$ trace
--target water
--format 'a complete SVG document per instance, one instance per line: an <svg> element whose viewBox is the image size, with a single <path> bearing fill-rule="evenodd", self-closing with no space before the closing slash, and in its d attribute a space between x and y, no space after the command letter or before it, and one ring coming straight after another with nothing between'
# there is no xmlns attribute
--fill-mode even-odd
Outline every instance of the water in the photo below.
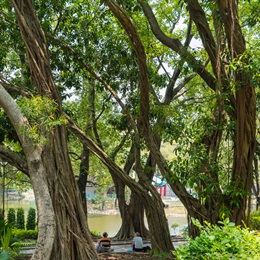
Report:
<svg viewBox="0 0 260 260"><path fill-rule="evenodd" d="M93 214L89 214L88 217L88 221L89 227L92 232L97 232L101 234L105 231L112 237L116 235L116 234L119 230L121 226L122 221L120 215L109 215ZM167 216L170 232L172 236L174 234L174 230L171 228L171 224L175 222L179 223L179 227L176 230L177 232L181 230L186 224L187 226L187 219L185 215L179 215L175 216ZM145 222L147 227L148 227L146 220Z"/></svg>
<svg viewBox="0 0 260 260"><path fill-rule="evenodd" d="M112 237L116 235L120 228L122 222L121 218L119 214L115 215L99 214L88 214L88 219L89 229L93 232L101 234L105 231ZM177 201L167 201L164 203L169 205L169 207L165 209L165 212L172 215L167 216L169 226L170 234L173 235L177 233L187 225L187 219L185 213L183 210L183 206ZM27 213L30 207L37 209L34 200L19 199L21 200L5 201L5 213L7 217L8 208L15 208L16 210L20 207L24 208L25 212L25 218L27 217ZM177 222L180 226L174 231L171 227L172 223ZM148 227L147 221L145 220L146 227ZM173 214L174 213L182 213L180 214Z"/></svg>
<svg viewBox="0 0 260 260"><path fill-rule="evenodd" d="M179 233L187 224L187 212L182 204L179 200L171 198L163 200L164 204L168 207L164 209L167 217L170 233L172 235L180 234ZM119 230L121 226L122 221L120 215L114 215L94 214L88 214L88 221L89 227L92 232L97 232L101 234L105 231L112 237L116 235ZM171 226L175 221L180 225L174 231ZM145 218L145 223L147 228L149 227Z"/></svg>

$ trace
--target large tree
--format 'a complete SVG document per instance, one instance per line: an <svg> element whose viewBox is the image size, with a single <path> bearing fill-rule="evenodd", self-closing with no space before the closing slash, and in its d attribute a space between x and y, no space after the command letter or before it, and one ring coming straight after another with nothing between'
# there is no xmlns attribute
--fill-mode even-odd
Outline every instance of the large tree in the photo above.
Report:
<svg viewBox="0 0 260 260"><path fill-rule="evenodd" d="M125 4L125 10L115 1L105 1L124 28L135 51L138 60L140 92L140 123L145 140L163 176L168 180L173 190L187 208L189 216L197 218L203 223L204 219L216 224L223 212L223 206L226 215L237 224L242 224L246 219L246 210L252 187L252 164L255 150L256 110L255 92L251 73L248 69L249 59L239 17L239 6L237 1L218 1L214 3L200 3L196 1L182 1L186 7L192 22L196 27L196 31L204 47L205 53L210 65L205 67L197 57L176 37L170 37L160 28L166 25L160 26L151 7L152 5L159 15L160 4L150 2L151 6L145 1L138 1L142 7L144 13L150 25L151 30L156 38L164 45L179 55L182 60L197 73L209 88L215 92L216 106L212 115L211 131L201 137L202 148L206 150L200 171L205 174L200 186L204 191L204 199L200 201L189 194L178 175L171 170L156 144L156 137L153 133L150 114L151 110L150 98L149 94L151 87L147 65L146 52L140 36L128 14L128 8ZM223 128L220 127L225 122L224 118L227 113L230 122L234 123L233 133L234 153L233 169L228 189L222 193L218 175L214 167L218 158L218 153L221 141ZM168 3L169 8L173 3ZM214 33L210 26L214 27ZM230 64L228 70L226 64ZM235 70L230 69L232 65ZM164 19L167 20L170 25L170 20ZM197 234L195 230L193 235Z"/></svg>
<svg viewBox="0 0 260 260"><path fill-rule="evenodd" d="M11 120L17 132L28 163L28 170L35 193L39 218L39 236L34 258L48 259L55 257L59 259L94 259L98 257L93 249L93 244L90 237L82 205L80 201L79 192L73 174L67 147L66 126L61 122L56 126L39 125L40 140L31 140L30 132L24 134L25 123L29 125L21 112L15 114L10 108L14 107L19 110L13 99L10 103L11 98L1 85L1 105ZM25 44L32 82L40 96L53 100L57 108L54 114L58 117L63 114L60 94L55 84L50 65L49 52L44 33L37 18L31 1L13 1L20 31ZM82 143L90 150L99 157L115 176L128 185L130 189L138 195L146 209L153 248L161 252L166 252L170 253L173 248L170 238L167 220L163 208L163 204L158 193L142 170L140 162L140 152L136 153L136 170L140 180L139 185L124 172L90 139L67 118L73 131L80 136ZM129 116L135 132L135 141L139 143L138 132L133 119ZM126 112L128 111L121 102L122 109ZM111 88L103 81L104 86ZM23 117L26 123L21 122ZM48 243L44 242L47 236ZM48 102L46 98L42 102ZM93 71L92 75L97 76ZM32 125L29 129L33 129Z"/></svg>
<svg viewBox="0 0 260 260"><path fill-rule="evenodd" d="M184 41L178 33L174 34L174 26L167 28L172 22L165 13L168 7L175 8L174 1L164 5L160 2L151 4L153 9L144 1L133 1L131 6L122 1L122 7L115 1L105 1L115 16L123 26L124 30L118 29L118 25L105 11L104 5L100 6L102 21L95 29L85 30L92 22L86 22L75 26L75 21L82 21L89 4L83 5L70 2L66 5L54 5L56 24L47 23L52 8L40 13L43 22L44 30L48 31L48 38L51 43L55 82L61 82L66 86L71 84L78 85L84 76L77 71L87 70L98 83L97 88L104 87L105 91L110 92L121 108L121 112L131 128L133 136L135 168L139 178L139 184L128 176L128 164L124 171L102 149L99 141L97 145L68 118L70 128L80 139L84 146L85 151L91 151L107 166L113 178L121 190L127 185L142 203L146 210L153 248L170 253L172 246L162 203L158 194L151 184L151 176L156 162L162 174L168 181L187 209L190 217L216 222L221 214L220 209L226 208L229 215L238 225L245 217L245 207L252 180L251 163L251 156L254 150L254 116L254 90L249 81L248 60L245 55L245 46L240 28L236 5L227 2L224 7L220 1L218 9L211 1L205 4L194 1L178 1L187 7L191 20L187 28L187 37ZM213 111L207 132L202 131L197 141L187 145L186 149L194 153L201 151L200 155L198 176L193 177L202 197L196 199L186 190L187 178L183 179L182 172L176 171L160 152L160 143L166 136L184 130L177 128L173 112L178 106L170 107L173 99L177 100L177 91L182 91L182 102L196 92L191 92L192 87L184 89L182 84L178 85L181 81L178 77L183 70L191 74L182 74L184 84L189 82L208 87L213 94L214 106L209 107ZM43 168L46 172L42 176L46 184L45 189L50 191L49 202L53 203L52 219L54 227L57 219L57 231L61 232L60 220L72 212L72 218L80 215L80 222L74 227L84 226L80 206L78 215L67 209L79 199L67 153L65 127L61 125L48 132L41 132L47 135L48 144L36 144L43 152L41 157ZM33 83L29 81L30 87L36 86L38 93L54 100L58 105L57 115L62 114L61 100L51 72L46 41L38 23L25 25L24 21L36 21L34 16L29 19L21 19L19 24L23 35L33 36L23 38L26 45ZM233 174L230 180L230 188L223 192L215 166L219 163L218 155L226 114L231 126L235 125L232 134L235 146ZM106 31L109 24L121 34L118 41L107 45L110 34L97 34L93 33L97 28ZM199 58L188 44L193 33L200 38L204 46ZM165 85L166 79L155 67L166 69L164 64L177 66L172 77L168 77L170 83ZM152 168L145 172L141 158L141 149L151 153L146 164ZM16 1L17 17L21 17L29 2ZM57 237L53 228L54 250L61 253L62 247L57 248L63 241L63 237ZM132 63L137 65L126 78L129 64L125 57L132 58ZM167 85L165 102L159 102L158 94ZM25 153L28 163L35 159L31 157L41 154L41 150L36 153ZM191 111L180 107L180 113L183 118ZM67 208L62 208L58 201L72 202ZM150 24L151 32L146 25L140 6ZM82 234L82 241L88 241L88 235ZM5 99L1 98L1 106L6 107ZM235 40L241 41L242 48L235 44ZM76 50L65 44L64 39L70 43ZM65 194L72 197L70 201L65 197L59 198ZM200 80L192 81L195 75L199 75ZM38 29L32 33L29 29L34 26ZM148 147L143 147L143 136ZM33 15L33 10L29 15L26 11L24 17ZM108 53L100 46L110 48ZM122 195L122 208L124 213L124 199ZM197 29L190 31L194 23ZM167 29L173 34L162 32ZM66 183L72 183L71 190ZM56 188L57 184L66 190ZM157 20L152 10L156 10ZM72 245L65 248L71 251ZM126 36L132 45L130 48ZM199 114L199 109L192 116ZM178 143L181 138L174 138ZM38 183L34 182L36 191ZM216 33L211 32L213 26ZM137 54L134 58L132 50ZM71 13L71 9L78 14ZM79 81L72 81L78 77ZM87 37L88 32L92 37ZM93 39L93 45L89 39ZM28 166L30 173L32 168Z"/></svg>
<svg viewBox="0 0 260 260"><path fill-rule="evenodd" d="M47 143L32 139L30 135L30 130L33 127L23 114L15 102L1 85L1 105L12 122L15 128L25 154L28 166L28 170L34 191L36 200L38 215L38 230L39 234L35 253L32 259L98 259L97 255L95 251L88 227L82 204L78 203L80 194L77 187L68 155L65 125L50 127L42 126L40 130L42 138L46 138ZM62 110L61 103L61 99L54 82L50 66L49 53L45 36L37 19L32 1L12 1L16 14L17 19L21 34L25 44L32 79L39 95L53 100L57 105L56 115L61 114Z"/></svg>

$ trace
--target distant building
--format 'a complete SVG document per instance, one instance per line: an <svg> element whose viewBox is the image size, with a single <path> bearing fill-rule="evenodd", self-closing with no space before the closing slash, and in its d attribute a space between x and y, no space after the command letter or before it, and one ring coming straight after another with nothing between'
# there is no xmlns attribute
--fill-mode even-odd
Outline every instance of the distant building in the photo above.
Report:
<svg viewBox="0 0 260 260"><path fill-rule="evenodd" d="M99 191L98 190L99 186L95 185L94 185L91 183L87 183L86 188L86 192L85 190L86 196L86 198L92 199L96 197ZM112 186L108 188L106 192L106 196L110 198L116 198L115 188L116 187Z"/></svg>
<svg viewBox="0 0 260 260"><path fill-rule="evenodd" d="M86 196L86 198L91 199L95 198L98 191L96 190L98 190L98 186L94 185L93 184L93 183L88 182L86 186L85 192Z"/></svg>
<svg viewBox="0 0 260 260"><path fill-rule="evenodd" d="M115 186L110 186L112 187L108 188L107 193L107 197L112 198L116 198Z"/></svg>
<svg viewBox="0 0 260 260"><path fill-rule="evenodd" d="M166 180L161 177L157 176L154 176L153 180L153 184L156 189L159 193L161 197L176 197L175 193L172 190L170 186L166 181Z"/></svg>

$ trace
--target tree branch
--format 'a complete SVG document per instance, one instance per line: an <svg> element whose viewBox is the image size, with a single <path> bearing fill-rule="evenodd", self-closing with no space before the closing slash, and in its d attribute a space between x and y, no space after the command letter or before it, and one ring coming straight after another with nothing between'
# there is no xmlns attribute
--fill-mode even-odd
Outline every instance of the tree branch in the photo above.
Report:
<svg viewBox="0 0 260 260"><path fill-rule="evenodd" d="M145 1L139 0L139 2L141 5L145 15L150 25L151 29L153 33L160 42L174 51L180 55L194 70L196 72L200 75L202 79L206 82L209 87L215 91L216 87L216 80L205 68L199 61L195 59L193 55L189 53L185 47L181 43L178 39L169 37L161 30L153 12L150 6Z"/></svg>
<svg viewBox="0 0 260 260"><path fill-rule="evenodd" d="M23 156L16 153L2 145L0 145L0 158L4 161L8 162L9 164L13 166L17 169L21 171L29 177L27 161L26 160Z"/></svg>

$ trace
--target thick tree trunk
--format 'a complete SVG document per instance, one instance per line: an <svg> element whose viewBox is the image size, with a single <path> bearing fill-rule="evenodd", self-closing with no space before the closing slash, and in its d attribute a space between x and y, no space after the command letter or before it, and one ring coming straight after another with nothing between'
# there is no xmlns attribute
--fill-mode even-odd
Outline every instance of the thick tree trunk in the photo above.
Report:
<svg viewBox="0 0 260 260"><path fill-rule="evenodd" d="M253 161L255 150L255 139L256 123L255 119L256 113L256 107L254 89L249 85L244 85L241 89L237 90L237 107L236 134L235 157L233 169L232 180L234 184L234 193L232 193L231 198L233 202L231 206L232 212L231 220L235 222L238 225L243 224L243 220L245 222L246 218L246 214L247 202L250 196L253 184Z"/></svg>
<svg viewBox="0 0 260 260"><path fill-rule="evenodd" d="M117 178L114 178L114 182L118 201L118 205L120 214L122 221L122 223L120 228L115 237L119 240L127 240L131 238L131 236L134 232L134 228L132 222L132 214L129 210L129 205L127 205L126 200L125 193L126 187L124 182Z"/></svg>
<svg viewBox="0 0 260 260"><path fill-rule="evenodd" d="M45 169L41 158L42 150L40 146L36 146L28 137L28 133L25 131L29 131L30 127L29 122L24 117L19 108L15 102L10 95L6 92L4 88L0 84L0 104L3 109L10 119L13 125L16 130L25 154L27 161L27 168L34 190L36 200L36 204L38 211L38 243L36 247L36 251L35 255L37 255L39 259L50 259L55 237L56 224L53 206L50 194L48 190L48 181L46 177L46 169Z"/></svg>
<svg viewBox="0 0 260 260"><path fill-rule="evenodd" d="M235 222L238 225L243 224L244 220L246 223L246 213L247 201L250 196L253 183L253 161L256 145L256 99L254 89L250 82L251 77L250 73L247 69L248 60L244 57L242 57L246 50L245 42L239 21L238 12L238 5L236 1L217 0L219 10L223 21L229 49L233 61L234 59L240 58L240 64L234 72L234 79L236 86L235 120L236 124L235 133L235 145L233 170L231 182L233 189L229 199L231 212L231 220Z"/></svg>
<svg viewBox="0 0 260 260"><path fill-rule="evenodd" d="M138 197L134 195L134 192L132 192L130 197L130 201L131 202L127 203L125 195L125 184L121 180L117 178L115 174L111 173L114 183L115 183L116 191L120 213L122 220L122 224L119 231L116 236L118 240L126 240L132 238L134 233L142 231L141 233L142 237L147 237L149 233L145 226L144 221L144 208L141 201ZM127 160L124 167L125 171L128 175L134 163L135 159L134 153L135 149L133 145L129 152Z"/></svg>
<svg viewBox="0 0 260 260"><path fill-rule="evenodd" d="M144 220L145 216L145 212L144 207L142 203L142 201L134 192L131 197L131 202L134 202L129 204L130 210L132 213L132 219L134 230L135 232L139 232L141 234L142 238L148 238L149 234L149 230L146 228Z"/></svg>
<svg viewBox="0 0 260 260"><path fill-rule="evenodd" d="M65 127L60 127L54 131L53 141L43 153L42 158L44 162L44 168L47 169L48 186L54 210L56 229L54 243L50 259L97 259L97 257L93 246L93 242L88 227L85 212L81 203L80 204L81 198L70 163L66 146L66 137L65 133L66 131Z"/></svg>
<svg viewBox="0 0 260 260"><path fill-rule="evenodd" d="M170 238L170 234L169 230L168 221L166 217L164 209L164 205L158 192L154 189L153 194L152 199L153 197L152 203L148 201L145 203L143 202L145 207L146 215L149 227L152 248L159 249L159 253L166 253L164 252L171 254L171 253L172 252L168 250L170 249L174 250L174 248ZM147 198L150 197L150 194L146 194Z"/></svg>
<svg viewBox="0 0 260 260"><path fill-rule="evenodd" d="M116 236L118 240L127 240L133 237L134 233L136 232L140 232L141 236L144 238L148 238L149 234L149 230L146 228L144 220L145 218L145 214L144 207L142 203L142 201L133 191L131 192L130 203L128 204L126 203L125 194L125 188L124 190L125 185L121 182L121 189L118 189L122 191L123 192L117 192L119 209L122 221L122 224L119 231Z"/></svg>
<svg viewBox="0 0 260 260"><path fill-rule="evenodd" d="M32 159L29 152L26 153L34 190L36 194L38 214L39 214L39 237L37 242L36 251L32 259L62 259L66 260L87 259L98 259L89 231L85 214L83 208L79 191L74 176L68 155L67 144L66 129L64 125L55 127L48 132L43 129L41 133L49 142L43 147L42 152L35 149L31 152L38 156L38 160ZM44 34L37 19L33 5L32 0L12 0L16 14L22 37L25 42L32 78L40 95L47 96L55 100L58 105L58 114L62 112L60 96L56 87L53 81L50 65L47 45ZM41 186L38 179L38 171L42 172L42 179L47 179L48 187ZM53 218L50 225L42 216L46 214L45 209L49 214ZM42 206L40 197L44 192L46 200ZM43 190L38 196L38 189ZM48 247L44 244L51 244ZM24 150L28 147L23 146ZM49 243L49 235L51 239Z"/></svg>

